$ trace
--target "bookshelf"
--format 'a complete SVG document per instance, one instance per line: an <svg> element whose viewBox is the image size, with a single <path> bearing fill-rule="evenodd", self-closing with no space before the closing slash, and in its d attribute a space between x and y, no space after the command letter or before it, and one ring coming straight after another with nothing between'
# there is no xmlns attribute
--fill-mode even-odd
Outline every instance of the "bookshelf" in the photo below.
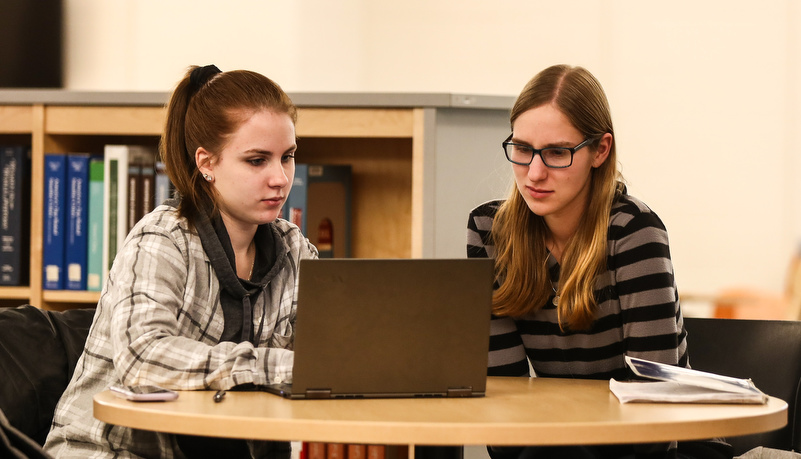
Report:
<svg viewBox="0 0 801 459"><path fill-rule="evenodd" d="M454 94L332 93L289 94L298 106L299 162L352 165L353 177L352 256L358 258L463 257L465 226L469 210L481 202L502 196L508 184L508 174L494 172L504 166L499 144L508 133L508 113L513 97ZM90 306L99 300L99 292L42 290L44 153L85 151L100 154L107 143L157 144L162 130L168 93L89 92L56 90L0 90L0 144L31 145L30 285L0 288L0 306L15 306L27 303L48 310Z"/></svg>

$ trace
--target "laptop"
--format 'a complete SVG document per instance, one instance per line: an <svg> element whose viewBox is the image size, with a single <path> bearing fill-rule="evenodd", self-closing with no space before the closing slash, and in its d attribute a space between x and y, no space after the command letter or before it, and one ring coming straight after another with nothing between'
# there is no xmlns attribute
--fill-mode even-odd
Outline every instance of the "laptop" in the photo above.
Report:
<svg viewBox="0 0 801 459"><path fill-rule="evenodd" d="M493 276L493 261L488 259L305 259L300 261L294 348L293 383L263 386L264 390L292 399L423 397L476 397L484 395L487 371Z"/></svg>

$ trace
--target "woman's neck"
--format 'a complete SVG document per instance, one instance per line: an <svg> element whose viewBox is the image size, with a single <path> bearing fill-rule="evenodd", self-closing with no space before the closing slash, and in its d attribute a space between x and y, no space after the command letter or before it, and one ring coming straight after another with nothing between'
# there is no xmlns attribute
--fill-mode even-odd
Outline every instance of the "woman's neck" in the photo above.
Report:
<svg viewBox="0 0 801 459"><path fill-rule="evenodd" d="M577 232L582 218L586 211L589 201L589 197L584 195L584 206L573 206L558 213L547 215L543 218L548 229L548 233L546 237L546 245L548 249L558 262L561 263L562 254L569 241Z"/></svg>
<svg viewBox="0 0 801 459"><path fill-rule="evenodd" d="M569 224L566 222L555 222L546 220L546 224L548 228L548 234L545 241L547 248L556 261L561 264L562 257L564 250L572 236L577 232L578 222L574 224Z"/></svg>
<svg viewBox="0 0 801 459"><path fill-rule="evenodd" d="M226 227L234 254L235 258L236 270L238 277L249 280L255 263L256 250L255 243L255 234L258 227L255 225L244 226L235 224L223 213L221 216Z"/></svg>

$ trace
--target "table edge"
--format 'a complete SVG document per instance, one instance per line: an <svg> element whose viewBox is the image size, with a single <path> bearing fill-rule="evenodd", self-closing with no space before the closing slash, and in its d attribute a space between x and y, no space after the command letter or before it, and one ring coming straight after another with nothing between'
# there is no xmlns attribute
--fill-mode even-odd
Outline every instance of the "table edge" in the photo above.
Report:
<svg viewBox="0 0 801 459"><path fill-rule="evenodd" d="M105 390L93 397L94 416L101 421L130 427L171 433L283 441L314 441L352 443L444 445L564 445L575 444L575 436L565 433L565 426L560 424L546 425L527 423L495 423L491 430L484 424L468 424L453 422L383 422L379 426L373 421L313 420L298 420L278 418L233 418L206 414L201 418L191 419L184 413L173 413L149 409L144 404L120 400ZM620 438L626 438L626 443L637 443L700 439L743 435L780 429L787 424L787 402L771 396L766 405L750 405L749 409L759 410L758 415L727 419L724 428L717 419L704 419L680 423L659 422L652 424L621 423L598 429L594 423L573 423L569 427L583 428L582 444L606 444L621 443ZM220 432L215 421L226 424L230 432ZM206 391L210 401L213 392ZM285 403L298 403L287 399Z"/></svg>

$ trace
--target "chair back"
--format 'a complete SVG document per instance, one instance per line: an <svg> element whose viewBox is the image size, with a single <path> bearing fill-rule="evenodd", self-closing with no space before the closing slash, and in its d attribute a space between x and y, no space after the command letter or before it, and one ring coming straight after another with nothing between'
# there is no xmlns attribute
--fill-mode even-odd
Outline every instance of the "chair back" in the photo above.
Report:
<svg viewBox="0 0 801 459"><path fill-rule="evenodd" d="M47 311L28 305L11 308L0 308L0 408L11 427L42 446L50 429L56 405L70 380L83 349L95 312L94 308L63 311Z"/></svg>
<svg viewBox="0 0 801 459"><path fill-rule="evenodd" d="M780 398L788 403L788 425L781 429L765 433L726 438L732 445L736 456L758 446L784 450L801 450L801 422L795 418L799 415L799 391L801 384L801 321L727 319L719 318L685 318L690 365L695 369L740 378L751 378L758 388L769 395Z"/></svg>

